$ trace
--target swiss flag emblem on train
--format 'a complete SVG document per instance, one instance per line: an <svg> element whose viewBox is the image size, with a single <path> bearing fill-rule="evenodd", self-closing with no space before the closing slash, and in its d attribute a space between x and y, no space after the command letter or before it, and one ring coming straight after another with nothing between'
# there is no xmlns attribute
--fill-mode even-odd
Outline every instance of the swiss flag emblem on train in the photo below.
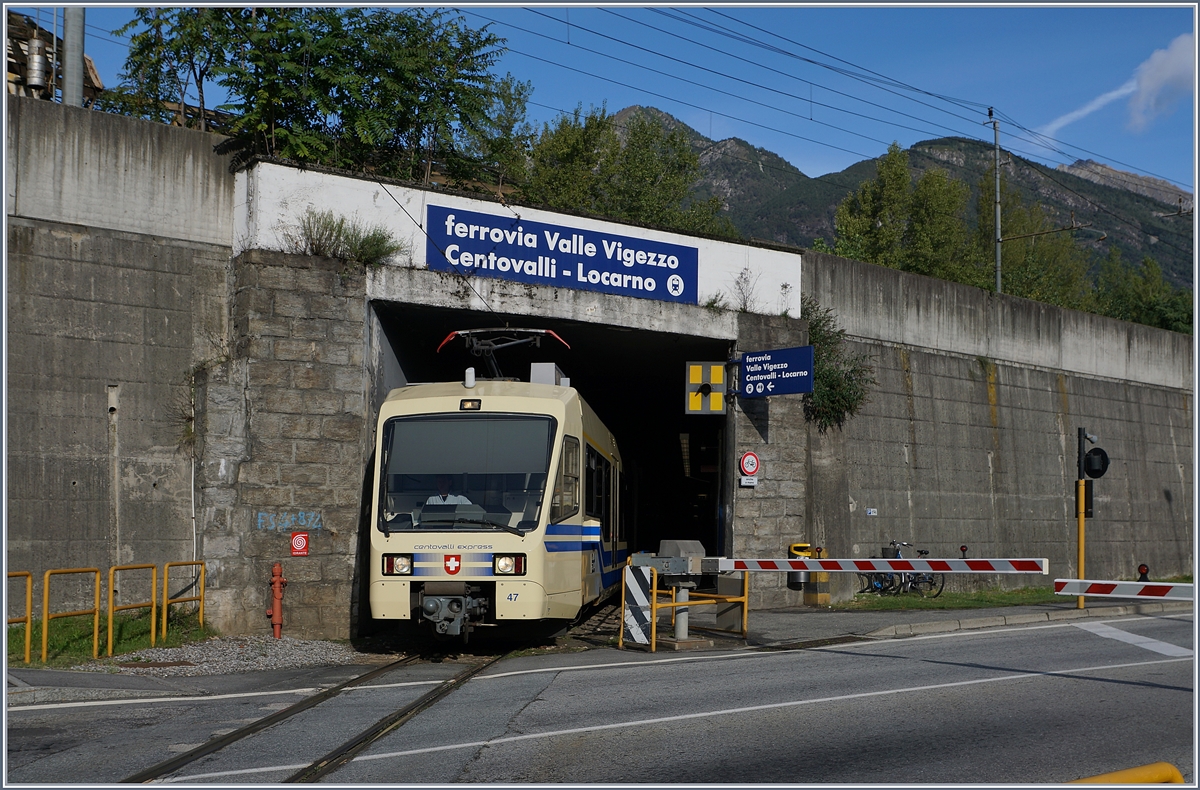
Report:
<svg viewBox="0 0 1200 790"><path fill-rule="evenodd" d="M457 574L460 569L462 564L460 555L444 555L444 568L447 573L452 575Z"/></svg>

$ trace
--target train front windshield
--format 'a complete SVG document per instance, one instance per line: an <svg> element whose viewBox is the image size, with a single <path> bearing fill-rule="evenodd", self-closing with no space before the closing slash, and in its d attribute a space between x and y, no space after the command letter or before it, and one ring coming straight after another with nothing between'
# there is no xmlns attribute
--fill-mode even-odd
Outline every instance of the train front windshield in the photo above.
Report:
<svg viewBox="0 0 1200 790"><path fill-rule="evenodd" d="M544 500L556 422L550 416L483 414L428 415L390 419L384 425L381 492L380 529L386 532L410 530L501 530L523 533L536 528Z"/></svg>

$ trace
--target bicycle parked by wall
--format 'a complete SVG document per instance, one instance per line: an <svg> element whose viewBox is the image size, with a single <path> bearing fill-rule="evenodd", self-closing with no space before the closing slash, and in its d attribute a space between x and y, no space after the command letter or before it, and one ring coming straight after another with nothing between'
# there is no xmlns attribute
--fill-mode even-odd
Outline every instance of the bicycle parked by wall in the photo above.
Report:
<svg viewBox="0 0 1200 790"><path fill-rule="evenodd" d="M945 585L945 575L941 573L923 572L902 572L897 574L894 592L898 593L915 592L923 597L934 598L941 594ZM896 558L903 558L901 547L906 546L912 548L912 543L891 541ZM917 550L918 559L923 559L928 556L929 550Z"/></svg>
<svg viewBox="0 0 1200 790"><path fill-rule="evenodd" d="M924 572L881 572L877 573L859 573L860 587L857 593L898 594L914 591L924 597L933 598L941 594L945 584L945 575L940 573ZM891 540L889 546L882 549L883 559L903 559L902 547L913 547L911 543ZM930 553L926 550L917 550L918 558L924 558Z"/></svg>

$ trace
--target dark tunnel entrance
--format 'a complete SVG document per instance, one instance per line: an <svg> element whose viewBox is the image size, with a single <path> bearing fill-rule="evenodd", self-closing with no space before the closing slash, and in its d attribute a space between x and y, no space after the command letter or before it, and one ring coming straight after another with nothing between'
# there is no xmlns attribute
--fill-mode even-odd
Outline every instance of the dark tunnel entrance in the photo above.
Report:
<svg viewBox="0 0 1200 790"><path fill-rule="evenodd" d="M453 330L505 326L554 330L571 348L546 338L539 349L525 346L501 350L496 356L503 375L528 381L532 362L555 362L610 429L620 447L634 503L628 531L630 551L657 551L660 539L699 539L709 555L725 554L721 487L725 434L725 415L693 416L684 413L686 361L721 361L729 358L730 341L561 320L513 316L507 320L472 311L380 302L373 305L385 338L407 383L462 380L466 367L475 367L478 376L488 376L483 360L468 353L464 341L455 338L437 354L438 346Z"/></svg>

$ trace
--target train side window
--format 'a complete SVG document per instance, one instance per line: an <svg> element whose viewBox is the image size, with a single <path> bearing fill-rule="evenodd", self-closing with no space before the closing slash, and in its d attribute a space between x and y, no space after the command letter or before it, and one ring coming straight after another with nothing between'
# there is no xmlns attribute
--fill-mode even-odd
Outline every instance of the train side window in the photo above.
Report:
<svg viewBox="0 0 1200 790"><path fill-rule="evenodd" d="M613 497L612 480L612 464L596 450L589 446L587 450L587 466L585 496L585 512L588 517L597 519L601 522L602 540L606 543L611 543L613 536L612 501Z"/></svg>
<svg viewBox="0 0 1200 790"><path fill-rule="evenodd" d="M579 508L579 439L568 435L564 441L559 470L551 504L551 522L558 522L578 512Z"/></svg>

